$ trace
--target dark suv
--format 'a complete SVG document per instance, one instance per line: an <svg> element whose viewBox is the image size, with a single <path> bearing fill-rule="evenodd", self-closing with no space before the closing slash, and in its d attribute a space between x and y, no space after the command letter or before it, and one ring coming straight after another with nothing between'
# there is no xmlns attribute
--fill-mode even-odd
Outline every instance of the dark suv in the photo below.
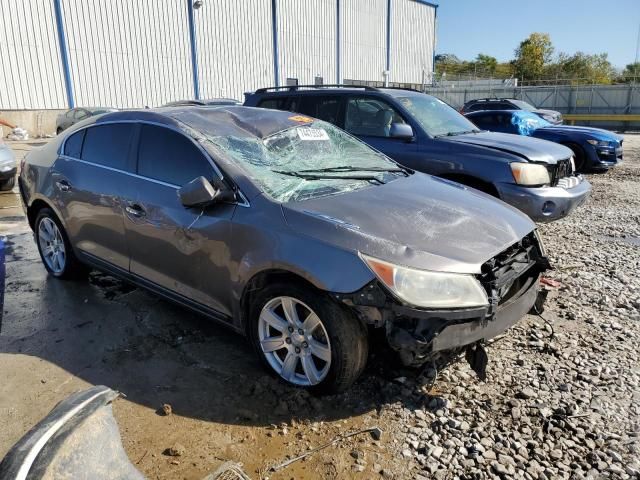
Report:
<svg viewBox="0 0 640 480"><path fill-rule="evenodd" d="M481 99L476 99L466 102L460 112L466 114L471 112L487 110L523 110L531 112L537 115L552 124L559 125L563 123L563 118L561 113L555 110L539 109L525 101L516 99L504 98L485 98Z"/></svg>
<svg viewBox="0 0 640 480"><path fill-rule="evenodd" d="M587 199L591 188L589 182L574 174L572 151L567 147L543 140L481 130L459 113L439 99L414 90L349 86L329 87L299 86L260 89L253 93L246 93L245 105L296 112L327 121L338 126L407 167L466 185L488 193L520 209L536 221L552 221L565 216Z"/></svg>

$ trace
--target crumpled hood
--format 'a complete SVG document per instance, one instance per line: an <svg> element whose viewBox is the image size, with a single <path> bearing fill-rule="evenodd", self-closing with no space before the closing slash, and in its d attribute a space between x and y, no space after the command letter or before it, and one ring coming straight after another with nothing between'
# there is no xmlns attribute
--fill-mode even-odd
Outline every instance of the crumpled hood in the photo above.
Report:
<svg viewBox="0 0 640 480"><path fill-rule="evenodd" d="M584 135L589 138L605 141L612 141L619 142L623 140L623 137L607 130L597 128L582 126L566 126L550 126L539 129L548 132L564 135L573 135L577 134Z"/></svg>
<svg viewBox="0 0 640 480"><path fill-rule="evenodd" d="M439 140L469 144L510 153L532 162L539 163L555 164L560 160L569 159L572 155L572 151L568 148L562 145L534 138L510 134L494 132L483 132L474 134L466 134L440 138Z"/></svg>
<svg viewBox="0 0 640 480"><path fill-rule="evenodd" d="M295 231L344 249L363 253L392 263L428 270L467 273L479 273L482 264L533 230L535 226L527 216L514 208L485 194L452 182L416 172L412 176L393 181L381 186L373 186L347 193L298 202L283 203L282 207L285 220Z"/></svg>

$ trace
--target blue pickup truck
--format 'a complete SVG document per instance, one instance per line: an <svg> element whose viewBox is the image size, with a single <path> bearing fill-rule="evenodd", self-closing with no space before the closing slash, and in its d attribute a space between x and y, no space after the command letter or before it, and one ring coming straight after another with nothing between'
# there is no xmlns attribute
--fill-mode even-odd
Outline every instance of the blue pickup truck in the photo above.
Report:
<svg viewBox="0 0 640 480"><path fill-rule="evenodd" d="M416 91L404 89L348 86L287 86L261 89L246 93L244 105L296 112L333 123L405 166L480 190L499 198L523 211L536 221L547 222L565 217L588 198L591 188L589 182L574 173L573 152L567 147L543 140L481 130L458 112L437 98Z"/></svg>

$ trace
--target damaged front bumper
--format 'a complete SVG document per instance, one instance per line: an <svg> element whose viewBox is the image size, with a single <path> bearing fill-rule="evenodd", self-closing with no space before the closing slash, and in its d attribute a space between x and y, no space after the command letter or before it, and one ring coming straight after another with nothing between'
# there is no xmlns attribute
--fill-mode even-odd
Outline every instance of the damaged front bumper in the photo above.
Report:
<svg viewBox="0 0 640 480"><path fill-rule="evenodd" d="M438 310L422 309L402 304L392 297L380 283L374 281L361 290L350 295L335 295L338 299L352 307L364 321L375 326L385 328L388 343L399 355L404 364L410 366L421 366L446 351L460 351L468 347L498 336L515 324L536 305L539 310L544 299L544 292L539 292L539 279L542 272L549 268L549 264L540 247L534 233L530 235L484 264L482 273L478 278L486 290L490 305L482 307L465 309L446 309Z"/></svg>

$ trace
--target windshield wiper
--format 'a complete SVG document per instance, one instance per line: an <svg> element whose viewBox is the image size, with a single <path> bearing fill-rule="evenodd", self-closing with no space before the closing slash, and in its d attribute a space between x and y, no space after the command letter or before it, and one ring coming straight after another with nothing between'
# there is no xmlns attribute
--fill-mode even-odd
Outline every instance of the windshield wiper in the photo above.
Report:
<svg viewBox="0 0 640 480"><path fill-rule="evenodd" d="M297 173L306 173L339 172L354 172L358 171L371 172L380 172L403 173L408 176L410 170L402 167L391 167L387 168L383 167L365 167L343 166L337 166L335 167L330 167L315 169L310 169L298 170Z"/></svg>
<svg viewBox="0 0 640 480"><path fill-rule="evenodd" d="M379 183L380 184L384 184L385 182L375 176L369 175L330 175L308 174L298 172L294 171L281 171L273 170L274 174L275 173L286 175L306 180L325 180L329 179L348 180L360 180Z"/></svg>
<svg viewBox="0 0 640 480"><path fill-rule="evenodd" d="M434 138L438 138L445 137L454 136L472 133L479 133L483 130L469 130L467 131L450 132L442 134L436 135L435 134Z"/></svg>

